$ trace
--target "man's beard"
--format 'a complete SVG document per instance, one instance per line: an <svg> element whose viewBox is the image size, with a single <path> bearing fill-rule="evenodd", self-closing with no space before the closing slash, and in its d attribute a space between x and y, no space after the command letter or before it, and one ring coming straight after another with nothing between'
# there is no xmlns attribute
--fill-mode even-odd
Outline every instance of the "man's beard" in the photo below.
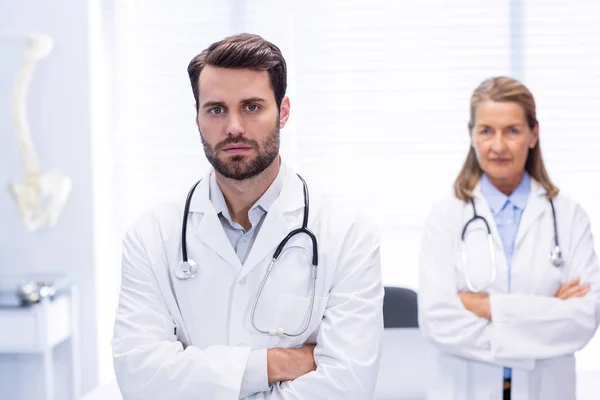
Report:
<svg viewBox="0 0 600 400"><path fill-rule="evenodd" d="M277 121L275 126L268 135L261 147L257 141L246 139L241 135L235 136L231 136L219 143L213 148L210 144L206 142L201 132L200 135L203 145L206 157L215 170L223 176L230 179L237 180L244 180L256 176L265 170L277 157L279 153L280 143L280 130L279 121ZM225 161L218 158L218 153L231 144L243 144L252 147L257 154L253 159L250 155L235 155L227 157Z"/></svg>

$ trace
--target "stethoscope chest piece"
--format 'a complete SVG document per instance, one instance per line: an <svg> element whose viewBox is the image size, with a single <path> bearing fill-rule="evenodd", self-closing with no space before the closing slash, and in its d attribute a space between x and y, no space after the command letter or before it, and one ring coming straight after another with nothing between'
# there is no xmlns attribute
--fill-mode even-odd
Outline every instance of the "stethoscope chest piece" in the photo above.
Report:
<svg viewBox="0 0 600 400"><path fill-rule="evenodd" d="M553 265L558 268L563 266L564 264L564 259L562 253L562 252L559 246L555 246L551 252L550 251L549 257Z"/></svg>
<svg viewBox="0 0 600 400"><path fill-rule="evenodd" d="M175 275L180 279L184 280L191 279L195 277L198 271L198 267L194 260L190 260L186 261L182 261L178 267L175 271Z"/></svg>

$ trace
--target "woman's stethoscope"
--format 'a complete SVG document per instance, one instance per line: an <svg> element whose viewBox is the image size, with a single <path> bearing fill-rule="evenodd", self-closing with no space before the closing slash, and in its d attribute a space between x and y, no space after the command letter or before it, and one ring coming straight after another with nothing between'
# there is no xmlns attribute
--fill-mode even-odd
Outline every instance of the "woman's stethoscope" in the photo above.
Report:
<svg viewBox="0 0 600 400"><path fill-rule="evenodd" d="M254 329L263 334L292 337L296 337L305 333L310 324L312 316L316 291L316 286L318 259L318 248L316 236L307 228L309 215L309 196L307 184L301 176L297 175L303 184L304 202L304 210L302 227L292 231L279 243L269 264L254 300L251 316L251 323ZM255 322L255 315L258 303L267 280L275 264L282 253L287 242L296 235L302 233L306 234L312 240L312 270L311 274L312 286L311 299L309 307L307 310L308 318L302 329L295 333L287 333L281 328L275 328L268 330L263 330L258 327ZM193 194L200 181L198 181L192 187L188 193L184 209L181 239L182 261L175 272L176 277L182 280L192 279L197 275L198 269L197 263L193 259L188 259L186 239L187 225L189 214L189 210Z"/></svg>
<svg viewBox="0 0 600 400"><path fill-rule="evenodd" d="M477 293L482 291L486 288L490 286L495 282L497 273L497 265L493 239L490 227L487 221L484 217L477 214L474 200L472 198L471 201L474 216L464 225L461 235L461 240L462 260L465 270L465 278L468 289L472 292ZM482 288L476 288L472 283L469 277L467 262L467 254L465 237L469 224L478 220L481 220L485 224L487 232L489 249L491 258L491 265L492 265L490 281L487 285ZM564 259L559 244L555 210L552 199L549 200L552 210L555 244L555 245L549 256L551 263L557 268L564 265Z"/></svg>

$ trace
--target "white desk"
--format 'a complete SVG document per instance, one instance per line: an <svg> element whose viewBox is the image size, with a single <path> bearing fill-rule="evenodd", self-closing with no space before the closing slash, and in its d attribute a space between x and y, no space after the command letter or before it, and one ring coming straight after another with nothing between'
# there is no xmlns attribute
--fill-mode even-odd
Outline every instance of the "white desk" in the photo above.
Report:
<svg viewBox="0 0 600 400"><path fill-rule="evenodd" d="M52 302L48 299L29 307L0 308L0 355L15 355L25 354L39 356L44 371L42 377L31 376L22 384L42 386L46 400L55 400L54 373L54 360L53 351L56 346L68 340L70 346L71 364L70 391L72 400L79 400L81 395L80 386L80 372L78 330L77 321L77 292L75 287L71 287L69 291L58 296Z"/></svg>

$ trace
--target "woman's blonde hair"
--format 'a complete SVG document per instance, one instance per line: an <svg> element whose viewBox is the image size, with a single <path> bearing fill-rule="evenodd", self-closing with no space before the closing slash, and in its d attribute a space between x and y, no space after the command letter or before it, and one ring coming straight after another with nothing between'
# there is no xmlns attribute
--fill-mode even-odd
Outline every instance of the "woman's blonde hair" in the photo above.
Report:
<svg viewBox="0 0 600 400"><path fill-rule="evenodd" d="M532 131L539 124L536 115L536 105L532 93L520 82L514 79L506 77L494 77L484 81L473 92L470 103L470 117L468 127L470 136L475 125L475 116L477 107L485 101L504 102L513 102L519 104L524 110L528 126ZM456 197L464 201L468 201L474 197L473 192L483 173L476 156L474 149L471 145L470 149L463 166L454 184L454 189ZM549 199L554 197L558 194L559 190L551 181L543 162L539 137L536 145L529 150L525 168L527 172L545 188Z"/></svg>

